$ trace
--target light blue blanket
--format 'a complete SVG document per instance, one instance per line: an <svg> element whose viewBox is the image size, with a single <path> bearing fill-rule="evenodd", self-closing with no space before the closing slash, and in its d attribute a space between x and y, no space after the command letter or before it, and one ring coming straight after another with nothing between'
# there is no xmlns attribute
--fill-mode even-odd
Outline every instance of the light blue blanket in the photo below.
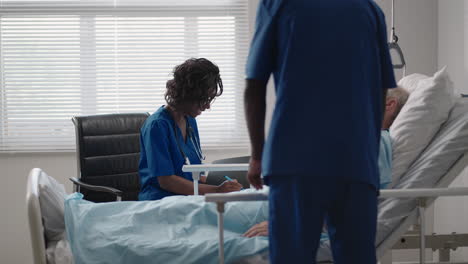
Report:
<svg viewBox="0 0 468 264"><path fill-rule="evenodd" d="M82 194L74 193L69 196L65 202L65 220L67 233L76 264L113 263L218 263L218 243L217 216L215 204L211 203L204 203L204 196L174 196L155 201L115 202L107 203L93 203L82 199ZM256 254L268 249L268 241L267 237L246 238L242 236L250 227L268 218L268 206L266 202L232 202L226 204L225 217L225 258L227 263L248 256Z"/></svg>
<svg viewBox="0 0 468 264"><path fill-rule="evenodd" d="M69 196L65 202L65 221L67 233L76 264L109 263L204 263L217 263L218 247L217 214L215 204L211 203L204 203L204 196L172 196L156 201L93 203L82 199L82 194L74 193ZM257 223L268 220L268 207L267 202L231 202L226 204L225 217L225 258L227 263L268 250L268 237L245 238L241 235ZM383 131L380 145L379 166L381 181L381 188L385 188L391 181L391 141L387 131ZM328 238L327 234L322 234L321 244L328 244ZM322 254L329 259L331 254ZM242 192L253 192L253 190L246 190Z"/></svg>

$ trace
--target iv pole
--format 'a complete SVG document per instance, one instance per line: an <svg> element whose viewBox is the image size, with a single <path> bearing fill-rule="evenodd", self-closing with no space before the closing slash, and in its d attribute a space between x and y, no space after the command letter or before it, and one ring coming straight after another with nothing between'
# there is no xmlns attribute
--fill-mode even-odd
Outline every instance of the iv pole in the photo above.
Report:
<svg viewBox="0 0 468 264"><path fill-rule="evenodd" d="M403 77L406 76L406 62L402 51L401 48L398 43L399 38L396 34L395 27L395 0L392 0L391 19L391 26L390 41L388 45L389 47L390 52L392 49L395 50L400 58L401 63L399 64L393 64L393 68L396 69L402 69L403 71Z"/></svg>

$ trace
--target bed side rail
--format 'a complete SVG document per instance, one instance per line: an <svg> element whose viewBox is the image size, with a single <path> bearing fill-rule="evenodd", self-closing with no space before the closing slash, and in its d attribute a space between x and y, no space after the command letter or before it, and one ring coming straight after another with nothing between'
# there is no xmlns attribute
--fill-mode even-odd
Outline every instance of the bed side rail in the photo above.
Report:
<svg viewBox="0 0 468 264"><path fill-rule="evenodd" d="M381 198L414 198L418 200L418 212L420 224L420 232L419 236L420 250L420 263L426 263L425 259L426 237L424 233L425 227L425 210L428 200L443 196L447 197L464 196L468 196L468 187L454 187L452 188L431 188L409 189L403 189L381 190L380 195ZM219 257L220 263L224 263L224 247L223 220L224 206L226 202L241 201L261 201L268 200L268 192L258 192L256 193L247 193L209 194L205 195L205 202L213 202L217 203L218 217L219 239L220 243L219 250ZM200 165L187 165L183 166L183 171L192 172L194 181L194 193L198 195L198 180L201 172L212 171L248 171L248 164L202 164Z"/></svg>

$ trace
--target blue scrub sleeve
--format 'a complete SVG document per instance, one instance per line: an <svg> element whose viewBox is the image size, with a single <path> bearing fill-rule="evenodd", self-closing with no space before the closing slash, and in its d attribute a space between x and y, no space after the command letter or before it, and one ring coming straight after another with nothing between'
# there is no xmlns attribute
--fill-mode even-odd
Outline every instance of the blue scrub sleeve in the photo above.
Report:
<svg viewBox="0 0 468 264"><path fill-rule="evenodd" d="M175 170L173 166L173 162L169 148L169 142L171 135L170 128L166 122L154 122L150 128L150 132L146 134L144 138L145 142L148 166L151 176L157 177L158 176L164 176L175 175Z"/></svg>
<svg viewBox="0 0 468 264"><path fill-rule="evenodd" d="M396 84L393 66L388 45L387 31L386 26L385 20L385 16L381 9L377 5L377 4L372 1L369 1L373 4L376 11L377 29L377 34L379 49L380 56L382 88L384 89L393 88L397 86Z"/></svg>
<svg viewBox="0 0 468 264"><path fill-rule="evenodd" d="M267 6L269 6L268 1L263 0L259 5L257 12L255 33L251 43L249 54L246 66L246 79L251 79L267 81L274 68L275 63L276 45L276 32L274 18Z"/></svg>

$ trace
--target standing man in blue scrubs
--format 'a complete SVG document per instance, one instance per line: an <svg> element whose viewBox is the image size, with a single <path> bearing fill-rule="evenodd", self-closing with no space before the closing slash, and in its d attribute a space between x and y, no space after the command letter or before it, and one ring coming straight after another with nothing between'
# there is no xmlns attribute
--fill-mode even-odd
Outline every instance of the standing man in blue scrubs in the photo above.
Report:
<svg viewBox="0 0 468 264"><path fill-rule="evenodd" d="M272 263L314 263L321 232L326 216L335 263L367 264L376 263L375 242L379 178L377 162L386 88L396 87L392 65L388 49L384 14L373 0L261 0L257 13L256 30L251 46L246 72L245 108L252 148L250 166L248 174L249 180L257 189L262 187L261 173L270 188L270 231L270 257ZM274 76L277 100L267 140L264 144L264 132L266 85L272 72Z"/></svg>

